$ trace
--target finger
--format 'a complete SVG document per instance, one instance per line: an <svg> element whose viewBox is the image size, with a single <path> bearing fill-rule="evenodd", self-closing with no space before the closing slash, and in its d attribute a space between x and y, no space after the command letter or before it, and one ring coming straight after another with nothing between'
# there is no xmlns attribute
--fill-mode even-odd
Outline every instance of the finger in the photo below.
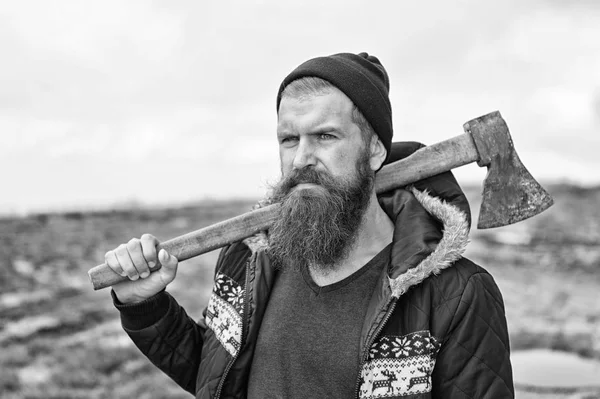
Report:
<svg viewBox="0 0 600 399"><path fill-rule="evenodd" d="M124 272L124 271L119 262L114 251L108 251L105 255L105 263L116 273L124 277L128 275Z"/></svg>
<svg viewBox="0 0 600 399"><path fill-rule="evenodd" d="M150 273L149 269L148 264L145 259L142 252L142 247L139 239L133 238L127 244L127 248L128 252L133 264L141 278L147 277Z"/></svg>
<svg viewBox="0 0 600 399"><path fill-rule="evenodd" d="M165 267L172 269L176 267L178 263L178 259L174 256L169 254L165 249L161 249L158 255L159 255L158 258L162 266Z"/></svg>
<svg viewBox="0 0 600 399"><path fill-rule="evenodd" d="M152 235L148 234L142 235L140 240L142 248L144 258L145 258L150 268L151 269L155 267L158 259L157 254L156 247L159 243L158 239Z"/></svg>
<svg viewBox="0 0 600 399"><path fill-rule="evenodd" d="M172 255L168 254L167 250L161 249L159 252L158 257L162 267L159 271L163 280L168 283L174 279L177 271L178 262L177 258Z"/></svg>
<svg viewBox="0 0 600 399"><path fill-rule="evenodd" d="M139 276L138 272L133 263L129 255L126 244L121 244L115 251L115 253L119 263L123 269L130 280L138 280Z"/></svg>

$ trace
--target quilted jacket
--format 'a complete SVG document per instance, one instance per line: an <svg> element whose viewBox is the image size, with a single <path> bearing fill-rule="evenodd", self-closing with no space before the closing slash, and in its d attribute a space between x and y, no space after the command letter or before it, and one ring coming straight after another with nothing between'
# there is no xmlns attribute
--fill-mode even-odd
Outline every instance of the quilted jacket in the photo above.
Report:
<svg viewBox="0 0 600 399"><path fill-rule="evenodd" d="M485 270L462 256L468 241L469 215L436 197L413 188L410 192L402 188L379 197L380 204L395 224L389 270L385 270L371 299L362 330L361 348L359 354L360 374L356 376L356 398L514 398L507 328L502 297L491 275ZM149 312L159 312L153 324L136 328L127 305L118 305L125 330L144 354L183 388L199 398L244 398L258 332L277 272L271 267L264 234L226 247L221 251L216 267L214 288L202 320L193 321L166 290L136 307Z"/></svg>

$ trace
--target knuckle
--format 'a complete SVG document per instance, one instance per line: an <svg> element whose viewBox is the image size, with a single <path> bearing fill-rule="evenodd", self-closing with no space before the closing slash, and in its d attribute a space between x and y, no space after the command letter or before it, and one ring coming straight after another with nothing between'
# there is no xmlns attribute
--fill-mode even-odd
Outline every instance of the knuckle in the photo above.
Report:
<svg viewBox="0 0 600 399"><path fill-rule="evenodd" d="M143 241L141 247L142 245L142 251L147 260L154 260L157 256L156 252L156 248L153 242L147 241Z"/></svg>
<svg viewBox="0 0 600 399"><path fill-rule="evenodd" d="M132 238L126 245L127 249L133 250L139 247L139 240L136 238Z"/></svg>
<svg viewBox="0 0 600 399"><path fill-rule="evenodd" d="M143 234L140 238L143 240L153 240L156 238L153 235L147 233Z"/></svg>
<svg viewBox="0 0 600 399"><path fill-rule="evenodd" d="M113 251L117 254L122 254L122 253L127 251L126 244L121 244Z"/></svg>
<svg viewBox="0 0 600 399"><path fill-rule="evenodd" d="M144 256L148 256L155 257L155 255L156 251L154 246L150 245L142 245L142 249Z"/></svg>
<svg viewBox="0 0 600 399"><path fill-rule="evenodd" d="M120 264L113 259L114 258L110 258L106 260L105 264L110 268L116 271L120 269L122 269Z"/></svg>

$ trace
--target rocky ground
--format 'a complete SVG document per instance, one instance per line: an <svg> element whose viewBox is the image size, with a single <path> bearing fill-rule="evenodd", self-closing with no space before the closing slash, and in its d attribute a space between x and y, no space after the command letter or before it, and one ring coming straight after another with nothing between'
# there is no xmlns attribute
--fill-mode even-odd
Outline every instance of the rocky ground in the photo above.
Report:
<svg viewBox="0 0 600 399"><path fill-rule="evenodd" d="M87 278L87 270L102 261L105 251L134 236L151 231L161 239L167 239L249 210L251 202L237 201L222 203L205 203L174 209L51 214L0 220L0 398L186 398L190 397L151 365L129 341L119 326L118 316L110 301L108 290L93 292ZM568 186L549 186L557 204L544 214L513 226L487 231L473 229L467 256L487 268L494 276L504 295L513 351L534 348L551 348L600 360L600 299L600 189L584 189ZM171 290L193 317L199 318L211 286L210 276L216 257L214 252L182 263L179 276ZM600 392L594 389L546 390L528 386L517 386L520 398L545 398L556 397L589 398L600 397ZM474 210L478 208L477 188L467 191Z"/></svg>

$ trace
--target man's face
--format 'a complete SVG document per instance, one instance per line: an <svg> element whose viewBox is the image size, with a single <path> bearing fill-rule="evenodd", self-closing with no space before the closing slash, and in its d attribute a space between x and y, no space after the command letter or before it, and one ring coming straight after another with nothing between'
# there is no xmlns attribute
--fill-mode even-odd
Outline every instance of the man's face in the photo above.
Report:
<svg viewBox="0 0 600 399"><path fill-rule="evenodd" d="M355 239L365 211L369 204L373 187L374 173L370 165L370 151L361 138L360 128L352 122L352 102L339 91L330 94L301 100L283 98L281 103L278 133L282 166L282 179L274 188L273 199L282 204L279 217L269 231L271 255L277 266L297 268L312 265L328 273L346 257Z"/></svg>
<svg viewBox="0 0 600 399"><path fill-rule="evenodd" d="M301 169L309 167L319 172L323 172L334 178L348 178L355 174L357 160L365 150L360 128L353 122L352 115L353 104L349 98L339 90L332 87L329 93L320 95L314 95L300 99L287 97L282 98L279 109L277 132L278 137L282 177L288 176L293 169ZM298 189L312 187L309 185L299 185Z"/></svg>

